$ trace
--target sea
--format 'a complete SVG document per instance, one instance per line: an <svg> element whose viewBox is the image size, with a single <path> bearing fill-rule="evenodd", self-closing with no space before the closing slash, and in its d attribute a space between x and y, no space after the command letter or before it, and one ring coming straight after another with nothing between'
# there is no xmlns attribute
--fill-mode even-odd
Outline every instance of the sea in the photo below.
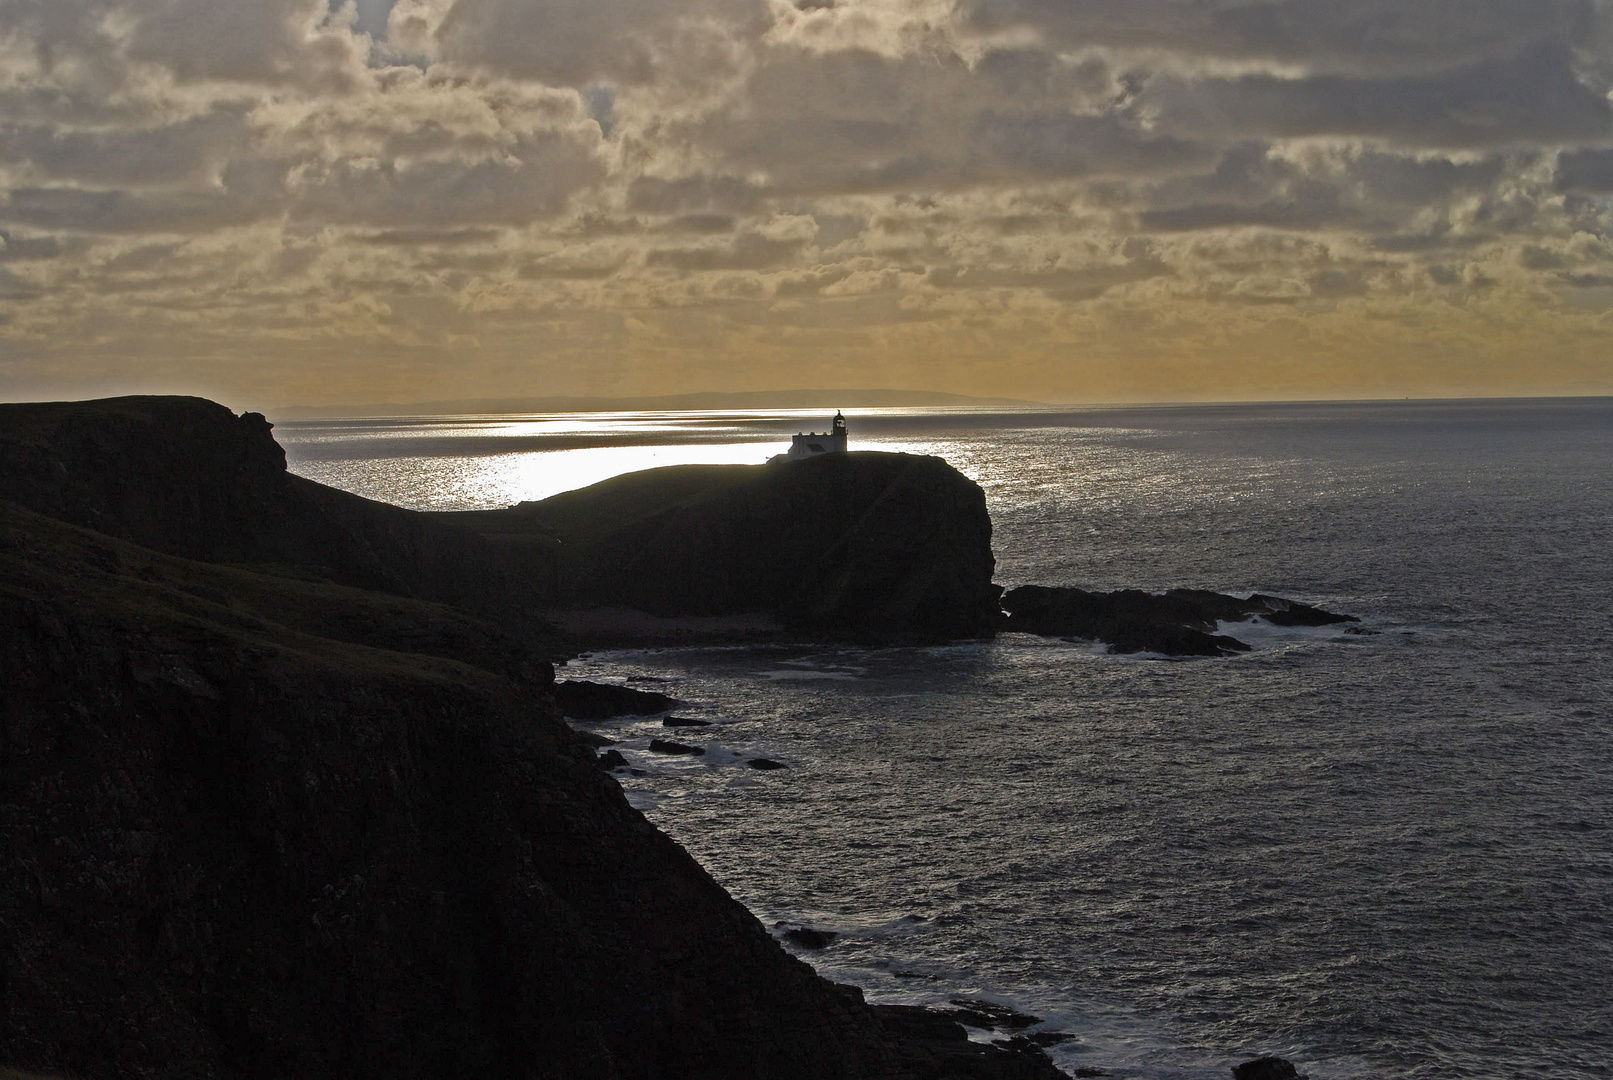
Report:
<svg viewBox="0 0 1613 1080"><path fill-rule="evenodd" d="M1613 1077L1613 398L1163 406L1069 410L846 410L853 448L940 455L986 490L999 584L1266 592L1358 616L1362 633L1226 624L1253 652L1213 660L1111 655L1087 643L1015 634L936 647L873 649L817 645L619 650L572 658L558 674L661 690L685 702L677 714L709 723L669 736L706 748L700 758L651 754L648 741L670 735L659 718L595 723L637 771L617 774L630 800L776 933L803 925L835 935L822 950L785 944L827 977L861 986L870 1000L935 1005L983 999L1040 1019L1029 1031L1068 1035L1048 1052L1070 1075L1225 1080L1235 1063L1275 1053L1314 1079ZM284 422L275 429L295 473L418 510L505 507L639 468L683 462L761 462L830 413L713 412L397 418ZM757 755L789 766L772 772L745 767Z"/></svg>

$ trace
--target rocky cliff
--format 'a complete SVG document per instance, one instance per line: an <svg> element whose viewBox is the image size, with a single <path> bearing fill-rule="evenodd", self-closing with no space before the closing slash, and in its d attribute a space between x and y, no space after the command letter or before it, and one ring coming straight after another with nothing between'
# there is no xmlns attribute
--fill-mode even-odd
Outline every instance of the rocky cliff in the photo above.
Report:
<svg viewBox="0 0 1613 1080"><path fill-rule="evenodd" d="M95 408L0 410L0 489L58 517L0 501L0 879L0 1067L90 1077L455 1077L1056 1078L1045 1057L970 1044L957 1030L876 1011L791 957L681 850L634 810L552 705L548 667L476 588L463 608L421 597L476 581L449 571L422 587L406 574L440 544L477 552L475 534L381 514L283 481L261 423L200 402L172 406L197 422L183 453L164 448L152 401ZM387 592L340 583L378 570ZM291 575L284 563L331 571ZM139 461L168 473L142 477ZM129 422L124 444L107 434Z"/></svg>
<svg viewBox="0 0 1613 1080"><path fill-rule="evenodd" d="M223 406L197 397L129 397L101 401L0 405L0 497L55 518L160 551L206 561L277 567L343 584L508 615L533 598L522 582L513 580L480 536L425 515L354 496L288 474L284 456L263 415L235 415Z"/></svg>
<svg viewBox="0 0 1613 1080"><path fill-rule="evenodd" d="M937 641L993 634L1000 619L989 518L982 489L938 458L899 454L853 452L763 466L680 466L637 472L510 510L444 515L488 538L511 558L553 559L559 567L556 603L578 607L618 605L668 617L768 614L796 633L843 639Z"/></svg>

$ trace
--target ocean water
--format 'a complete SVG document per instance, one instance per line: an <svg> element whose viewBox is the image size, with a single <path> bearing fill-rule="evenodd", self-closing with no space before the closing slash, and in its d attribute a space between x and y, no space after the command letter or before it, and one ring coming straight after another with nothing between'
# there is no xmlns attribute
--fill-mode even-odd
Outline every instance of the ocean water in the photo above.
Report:
<svg viewBox="0 0 1613 1080"><path fill-rule="evenodd" d="M978 997L1011 1005L1074 1037L1050 1050L1059 1065L1121 1077L1225 1078L1232 1063L1272 1052L1315 1078L1609 1077L1613 1064L1613 400L1158 407L1077 412L849 414L854 446L941 454L986 488L1001 583L1266 591L1360 616L1367 633L1226 626L1257 649L1232 659L1113 657L1091 646L1023 635L924 649L789 647L616 651L571 660L561 676L626 681L671 692L711 726L670 736L708 748L700 759L649 754L648 739L669 736L657 719L598 723L642 774L621 776L630 798L767 924L807 925L837 933L829 948L800 954L827 976L863 986L871 999L923 1004ZM788 433L826 418L791 414L645 414L608 418L454 418L277 426L295 472L417 508L505 505L617 467L671 460L762 460ZM764 773L743 764L759 754L790 766Z"/></svg>

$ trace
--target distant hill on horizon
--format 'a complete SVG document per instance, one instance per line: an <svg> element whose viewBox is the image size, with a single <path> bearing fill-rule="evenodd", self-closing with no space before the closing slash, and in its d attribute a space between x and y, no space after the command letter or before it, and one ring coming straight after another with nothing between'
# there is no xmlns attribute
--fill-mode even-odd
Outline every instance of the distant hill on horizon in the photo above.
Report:
<svg viewBox="0 0 1613 1080"><path fill-rule="evenodd" d="M986 398L930 391L874 389L835 389L733 392L700 392L688 394L626 397L580 396L463 399L443 401L321 406L291 406L274 410L274 418L288 420L328 418L515 413L597 412L754 409L815 409L904 407L1040 407L1047 403L1007 398Z"/></svg>

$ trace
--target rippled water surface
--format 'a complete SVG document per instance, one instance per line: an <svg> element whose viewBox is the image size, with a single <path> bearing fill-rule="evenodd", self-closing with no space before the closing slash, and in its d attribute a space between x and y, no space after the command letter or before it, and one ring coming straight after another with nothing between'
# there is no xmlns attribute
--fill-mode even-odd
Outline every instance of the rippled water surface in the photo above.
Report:
<svg viewBox="0 0 1613 1080"><path fill-rule="evenodd" d="M609 653L574 660L561 675L640 681L688 701L684 714L714 724L676 737L708 747L703 759L669 759L646 751L659 720L598 724L647 775L623 778L632 799L762 918L838 931L829 949L803 954L822 971L886 1000L932 1002L965 995L1011 1003L1078 1037L1052 1051L1063 1066L1137 1077L1225 1077L1228 1064L1269 1051L1291 1058L1313 1077L1609 1077L1613 1064L1613 593L1607 551L1613 528L1613 401L1576 401L1159 408L1056 414L851 414L853 444L942 454L987 489L1001 582L1268 591L1360 615L1374 635L1227 628L1258 647L1237 658L1181 661L1109 656L1085 646L1016 635L935 649L742 648ZM758 460L783 447L768 442L822 417L744 414L637 418L669 429L583 427L563 434L590 444L502 449L485 427L456 421L378 422L364 435L336 424L277 427L297 472L408 506L503 505L564 483L566 455L614 448L624 461L658 446L685 460ZM790 765L768 773L743 767L756 754Z"/></svg>

